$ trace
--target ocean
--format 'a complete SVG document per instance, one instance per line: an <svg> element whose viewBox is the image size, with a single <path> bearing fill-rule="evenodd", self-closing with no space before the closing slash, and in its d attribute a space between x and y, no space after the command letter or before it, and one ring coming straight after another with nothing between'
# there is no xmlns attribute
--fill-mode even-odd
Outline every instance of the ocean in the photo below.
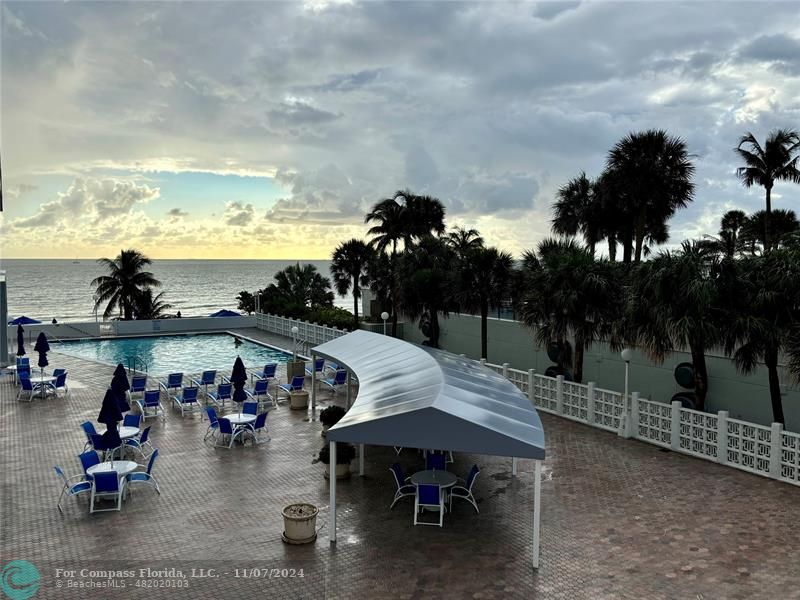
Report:
<svg viewBox="0 0 800 600"><path fill-rule="evenodd" d="M96 277L107 273L102 265L91 259L64 260L18 259L5 259L0 261L0 270L6 270L9 319L24 315L46 322L55 318L60 322L93 321L93 287L90 282ZM149 269L162 284L163 300L174 306L166 312L174 313L180 309L182 316L206 316L220 309L237 310L236 296L243 290L253 292L274 282L273 277L280 270L299 261L295 260L154 260ZM330 277L330 261L300 261L315 265L324 276ZM336 306L352 311L352 296L337 297L335 301ZM101 319L104 306L97 310Z"/></svg>

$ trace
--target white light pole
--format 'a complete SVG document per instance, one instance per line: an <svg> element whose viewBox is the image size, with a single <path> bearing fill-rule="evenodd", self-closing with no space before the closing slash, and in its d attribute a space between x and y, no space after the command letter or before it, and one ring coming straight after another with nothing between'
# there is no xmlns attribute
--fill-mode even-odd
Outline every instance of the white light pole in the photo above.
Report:
<svg viewBox="0 0 800 600"><path fill-rule="evenodd" d="M629 421L631 417L631 409L629 405L629 367L633 352L629 347L622 350L620 355L625 363L624 392L623 401L625 409L625 422L623 426L623 431L627 434L627 433L633 425Z"/></svg>
<svg viewBox="0 0 800 600"><path fill-rule="evenodd" d="M387 320L389 317L389 313L385 311L383 312L382 312L380 316L383 321L383 335L387 335L386 326L387 328Z"/></svg>
<svg viewBox="0 0 800 600"><path fill-rule="evenodd" d="M293 361L297 361L297 337L299 330L297 326L292 326L291 331L293 338Z"/></svg>

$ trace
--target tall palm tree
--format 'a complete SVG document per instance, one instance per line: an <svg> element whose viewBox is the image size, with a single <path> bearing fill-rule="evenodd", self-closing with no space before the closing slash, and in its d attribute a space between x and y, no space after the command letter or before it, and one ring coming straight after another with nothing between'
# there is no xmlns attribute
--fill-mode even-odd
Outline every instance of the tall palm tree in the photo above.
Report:
<svg viewBox="0 0 800 600"><path fill-rule="evenodd" d="M737 254L741 252L744 246L742 235L744 227L748 220L747 214L740 210L732 210L726 212L721 219L721 224L718 236L706 236L703 240L696 242L700 245L703 246L718 256L733 259Z"/></svg>
<svg viewBox="0 0 800 600"><path fill-rule="evenodd" d="M472 228L468 229L457 226L451 229L445 236L446 243L456 254L460 258L465 257L470 251L484 247L484 241L477 230Z"/></svg>
<svg viewBox="0 0 800 600"><path fill-rule="evenodd" d="M552 223L552 230L559 235L572 236L581 234L591 254L594 255L596 245L603 237L603 228L604 208L600 200L600 191L597 182L590 180L586 175L584 171L579 176L570 180L557 191L556 200L553 206L554 216Z"/></svg>
<svg viewBox="0 0 800 600"><path fill-rule="evenodd" d="M142 270L153 261L135 249L123 250L115 259L104 258L98 259L98 263L108 269L110 275L103 275L94 279L90 284L96 287L95 296L95 309L99 308L103 303L107 303L102 318L107 319L116 311L125 320L133 319L136 305L136 301L142 290L152 287L160 287L161 283L156 279L152 273Z"/></svg>
<svg viewBox="0 0 800 600"><path fill-rule="evenodd" d="M610 335L614 323L620 319L618 313L622 304L622 287L614 264L607 261L596 261L591 254L572 239L546 239L539 244L535 258L529 253L523 267L529 270L525 278L527 286L518 304L521 322L533 330L538 342L545 347L554 342L562 345L571 333L574 338L574 352L573 379L581 383L583 376L583 358L585 350L594 341Z"/></svg>
<svg viewBox="0 0 800 600"><path fill-rule="evenodd" d="M800 224L793 210L776 209L772 211L768 219L766 211L762 210L755 212L746 219L741 229L740 237L744 245L749 248L751 254L763 253L767 246L765 237L769 234L771 248L781 247L786 238L800 229Z"/></svg>
<svg viewBox="0 0 800 600"><path fill-rule="evenodd" d="M331 272L336 290L340 295L345 295L352 289L354 301L354 327L358 328L358 307L361 296L361 286L368 285L368 266L374 255L373 249L364 242L355 238L339 244L332 254Z"/></svg>
<svg viewBox="0 0 800 600"><path fill-rule="evenodd" d="M431 235L440 235L444 233L445 229L444 219L445 215L445 208L438 199L430 196L422 196L416 195L407 190L395 192L394 200L404 204L404 227L405 231L404 240L406 248L410 247L414 242Z"/></svg>
<svg viewBox="0 0 800 600"><path fill-rule="evenodd" d="M174 306L161 299L165 292L161 292L154 296L152 288L148 288L142 289L136 298L134 312L136 320L145 320L162 318L167 310L171 309Z"/></svg>
<svg viewBox="0 0 800 600"><path fill-rule="evenodd" d="M513 268L513 260L511 255L491 246L490 248L474 248L468 251L460 269L456 271L455 286L455 299L461 308L472 311L479 311L481 319L481 358L488 358L488 338L487 334L488 312L491 305L497 305L506 298Z"/></svg>
<svg viewBox="0 0 800 600"><path fill-rule="evenodd" d="M617 143L609 153L606 166L609 180L608 184L620 209L617 216L623 231L624 262L630 262L632 250L634 262L640 263L645 249L645 243L656 244L665 242L668 236L666 224L678 208L684 208L693 200L694 186L692 179L695 169L683 139L671 136L665 130L648 130L643 132L629 134Z"/></svg>
<svg viewBox="0 0 800 600"><path fill-rule="evenodd" d="M800 170L798 162L800 158L800 133L791 129L776 129L769 132L763 148L753 134L749 132L741 138L735 151L746 165L737 169L737 176L746 188L756 185L764 186L766 197L766 214L764 234L764 251L769 251L773 246L771 215L772 211L771 192L776 181L800 182Z"/></svg>
<svg viewBox="0 0 800 600"><path fill-rule="evenodd" d="M391 246L391 255L396 255L398 242L403 240L405 233L405 207L392 198L387 198L376 203L365 218L365 223L376 223L368 230L367 234L372 237L371 243L378 252L386 252Z"/></svg>
<svg viewBox="0 0 800 600"><path fill-rule="evenodd" d="M744 373L754 372L762 359L767 370L770 396L774 422L784 423L778 367L780 353L785 350L792 350L800 314L800 257L797 252L783 249L775 249L762 256L754 256L731 262L730 273L724 279L724 290L726 327L724 333L725 352L732 357L738 370Z"/></svg>
<svg viewBox="0 0 800 600"><path fill-rule="evenodd" d="M695 393L698 410L702 410L708 391L708 377L705 353L720 341L721 311L716 280L718 269L716 253L707 243L686 241L678 252L663 252L651 260L641 263L633 274L629 291L625 319L630 332L629 339L642 348L655 362L662 363L668 354L681 347L688 347L691 354L695 377Z"/></svg>

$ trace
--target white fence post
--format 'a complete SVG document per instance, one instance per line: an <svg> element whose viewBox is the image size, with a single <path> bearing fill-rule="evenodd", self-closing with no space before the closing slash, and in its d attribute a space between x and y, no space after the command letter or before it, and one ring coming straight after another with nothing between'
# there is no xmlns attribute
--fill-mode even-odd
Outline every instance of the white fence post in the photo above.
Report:
<svg viewBox="0 0 800 600"><path fill-rule="evenodd" d="M483 365L485 366L487 361L486 358L481 358L480 361L481 365Z"/></svg>
<svg viewBox="0 0 800 600"><path fill-rule="evenodd" d="M588 424L593 425L595 424L595 382L589 381L587 388L587 420Z"/></svg>
<svg viewBox="0 0 800 600"><path fill-rule="evenodd" d="M564 394L563 385L564 379L563 375L557 375L556 394L556 409L558 414L563 414L563 404Z"/></svg>
<svg viewBox="0 0 800 600"><path fill-rule="evenodd" d="M639 393L634 391L631 395L631 408L629 414L630 418L627 430L627 437L638 438L639 424Z"/></svg>
<svg viewBox="0 0 800 600"><path fill-rule="evenodd" d="M772 423L771 428L770 446L769 469L770 477L777 479L781 476L781 443L783 427L782 423Z"/></svg>
<svg viewBox="0 0 800 600"><path fill-rule="evenodd" d="M504 378L508 378L508 373L509 363L505 362L502 365L502 375Z"/></svg>
<svg viewBox="0 0 800 600"><path fill-rule="evenodd" d="M680 449L680 418L681 402L677 401L673 401L671 404L672 408L671 413L671 429L670 444L672 449L676 451Z"/></svg>
<svg viewBox="0 0 800 600"><path fill-rule="evenodd" d="M534 407L536 405L535 388L534 384L535 380L535 369L528 369L528 396L529 400Z"/></svg>
<svg viewBox="0 0 800 600"><path fill-rule="evenodd" d="M729 411L718 411L717 430L717 461L721 464L726 464L727 460L728 434L728 426L727 421L729 417Z"/></svg>

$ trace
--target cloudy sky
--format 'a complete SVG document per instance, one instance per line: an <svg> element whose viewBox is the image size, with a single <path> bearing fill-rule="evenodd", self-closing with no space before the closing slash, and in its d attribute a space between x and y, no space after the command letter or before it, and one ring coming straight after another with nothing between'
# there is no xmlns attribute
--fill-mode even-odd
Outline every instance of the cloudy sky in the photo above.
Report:
<svg viewBox="0 0 800 600"><path fill-rule="evenodd" d="M6 257L98 257L131 245L156 258L327 258L338 241L364 234L363 216L372 204L402 188L439 197L447 208L447 223L477 227L491 243L518 254L548 234L554 190L582 170L597 176L610 145L630 131L659 127L684 138L697 161L696 202L671 221L672 241L715 232L720 215L732 206L754 211L763 205L763 191L742 189L733 175L737 162L732 149L746 130L763 139L771 127L800 127L800 13L795 2L588 3L446 2L312 2L136 2L2 2L2 163L5 200L1 254ZM774 207L800 209L800 186L777 185Z"/></svg>

